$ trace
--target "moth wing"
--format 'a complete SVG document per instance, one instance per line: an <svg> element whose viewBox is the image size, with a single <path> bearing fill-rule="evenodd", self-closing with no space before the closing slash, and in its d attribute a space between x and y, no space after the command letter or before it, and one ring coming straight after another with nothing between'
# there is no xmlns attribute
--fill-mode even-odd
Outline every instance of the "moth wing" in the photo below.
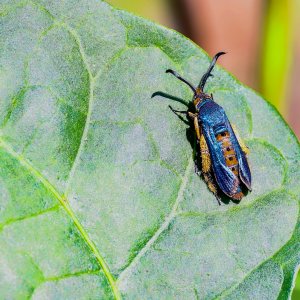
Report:
<svg viewBox="0 0 300 300"><path fill-rule="evenodd" d="M230 197L236 193L239 182L238 178L234 175L232 171L227 167L222 151L219 146L213 131L213 128L205 124L203 124L202 128L205 139L208 146L215 178L217 183L219 187L224 193Z"/></svg>
<svg viewBox="0 0 300 300"><path fill-rule="evenodd" d="M235 148L235 150L239 165L239 176L241 180L250 191L251 191L251 172L249 166L248 161L245 154L242 150L242 148L240 144L230 123L227 120L227 126L229 130L231 140Z"/></svg>

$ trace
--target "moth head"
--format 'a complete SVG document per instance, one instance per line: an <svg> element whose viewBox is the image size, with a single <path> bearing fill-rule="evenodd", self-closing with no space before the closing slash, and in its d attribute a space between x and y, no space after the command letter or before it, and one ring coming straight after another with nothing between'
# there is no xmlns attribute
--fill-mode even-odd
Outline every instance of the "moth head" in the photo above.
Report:
<svg viewBox="0 0 300 300"><path fill-rule="evenodd" d="M197 88L196 91L196 93L193 98L193 103L197 111L199 111L200 107L202 102L207 99L211 99L211 96L205 93L199 88Z"/></svg>

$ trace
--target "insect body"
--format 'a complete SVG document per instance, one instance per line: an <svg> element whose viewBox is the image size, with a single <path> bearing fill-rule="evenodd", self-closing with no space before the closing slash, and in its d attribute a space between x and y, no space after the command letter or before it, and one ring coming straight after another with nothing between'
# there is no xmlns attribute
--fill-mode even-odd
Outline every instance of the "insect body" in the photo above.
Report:
<svg viewBox="0 0 300 300"><path fill-rule="evenodd" d="M202 172L204 179L207 182L209 189L215 194L220 204L219 193L221 191L232 199L241 200L244 195L242 190L244 186L251 191L251 174L246 155L249 151L240 138L235 129L230 123L223 108L213 100L213 96L207 94L203 91L206 81L210 77L217 60L225 52L219 52L214 57L207 71L203 76L197 88L196 88L173 70L165 71L172 74L185 83L194 91L193 103L196 111L195 113L178 111L171 108L175 113L183 113L192 118L197 136L197 145L202 163Z"/></svg>

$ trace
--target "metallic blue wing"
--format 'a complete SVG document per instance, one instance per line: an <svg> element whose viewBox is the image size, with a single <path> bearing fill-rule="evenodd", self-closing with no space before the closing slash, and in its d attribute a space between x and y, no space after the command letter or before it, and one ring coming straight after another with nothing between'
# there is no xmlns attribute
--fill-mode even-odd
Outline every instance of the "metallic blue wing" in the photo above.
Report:
<svg viewBox="0 0 300 300"><path fill-rule="evenodd" d="M234 132L230 123L227 118L226 127L228 128L230 135L230 139L232 143L234 146L236 154L238 159L239 167L239 176L241 180L250 191L251 191L251 174L248 162L244 152L242 150L240 145L239 145L237 137L236 137Z"/></svg>
<svg viewBox="0 0 300 300"><path fill-rule="evenodd" d="M199 122L201 125L204 136L208 146L215 178L220 189L227 195L231 197L240 192L240 182L243 182L248 189L251 190L251 174L247 159L239 144L237 137L236 137L225 112L222 107L210 99L207 99L201 103L199 109ZM238 163L238 178L227 165L224 156L221 145L217 140L216 135L228 131L230 142L235 152Z"/></svg>
<svg viewBox="0 0 300 300"><path fill-rule="evenodd" d="M227 166L221 149L216 139L214 129L206 124L202 124L202 133L203 133L208 146L211 158L212 166L214 173L215 178L218 185L221 190L227 195L231 197L236 193L239 186L239 180Z"/></svg>

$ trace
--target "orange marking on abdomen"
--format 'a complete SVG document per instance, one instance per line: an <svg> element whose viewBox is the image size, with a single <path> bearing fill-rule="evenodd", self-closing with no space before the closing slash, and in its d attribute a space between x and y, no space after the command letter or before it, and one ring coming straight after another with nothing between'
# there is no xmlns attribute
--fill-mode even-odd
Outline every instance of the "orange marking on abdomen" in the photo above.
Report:
<svg viewBox="0 0 300 300"><path fill-rule="evenodd" d="M228 138L229 136L229 132L225 131L227 132L223 132L216 135L217 140L219 141L223 141L223 140Z"/></svg>
<svg viewBox="0 0 300 300"><path fill-rule="evenodd" d="M238 164L238 162L235 155L230 155L226 154L224 155L225 161L227 166L230 167Z"/></svg>
<svg viewBox="0 0 300 300"><path fill-rule="evenodd" d="M237 177L238 175L238 163L235 151L230 140L230 136L228 131L217 134L216 137L217 141L221 143L221 147L223 151L223 154L225 161L226 164Z"/></svg>
<svg viewBox="0 0 300 300"><path fill-rule="evenodd" d="M239 173L238 168L239 167L237 158L235 150L232 145L230 138L229 132L227 131L228 132L224 132L217 135L216 136L217 141L222 145L219 146L221 146L226 165L238 178ZM236 200L241 200L244 196L243 192L239 191L240 192L237 192L233 195L231 197Z"/></svg>

